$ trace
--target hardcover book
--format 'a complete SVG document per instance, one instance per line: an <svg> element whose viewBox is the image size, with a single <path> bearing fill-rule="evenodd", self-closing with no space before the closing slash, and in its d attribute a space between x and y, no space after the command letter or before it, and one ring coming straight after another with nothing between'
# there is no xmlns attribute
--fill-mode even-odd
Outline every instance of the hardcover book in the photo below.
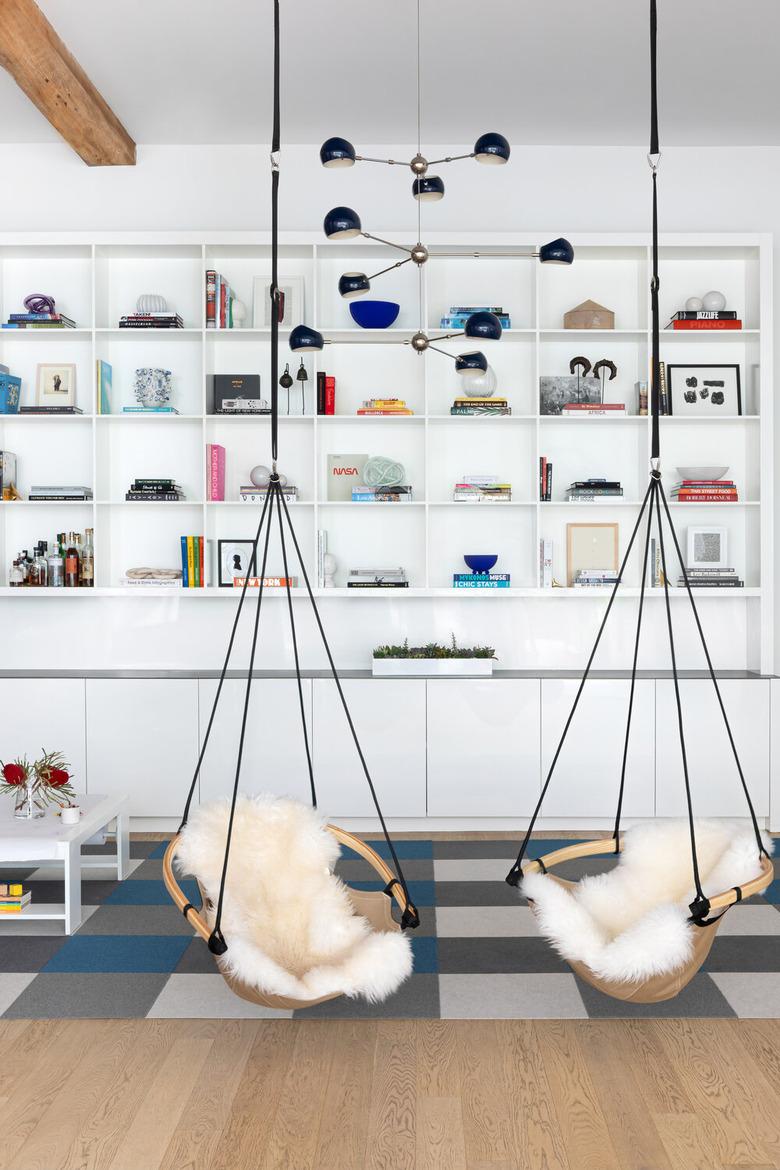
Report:
<svg viewBox="0 0 780 1170"><path fill-rule="evenodd" d="M351 502L353 486L362 484L364 467L369 457L367 454L328 454L327 459L327 500L335 502Z"/></svg>

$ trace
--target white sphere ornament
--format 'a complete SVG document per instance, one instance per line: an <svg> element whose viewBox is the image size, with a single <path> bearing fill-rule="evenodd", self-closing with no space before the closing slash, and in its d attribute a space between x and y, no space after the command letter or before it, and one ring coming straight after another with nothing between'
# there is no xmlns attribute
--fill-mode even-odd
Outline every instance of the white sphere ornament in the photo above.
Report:
<svg viewBox="0 0 780 1170"><path fill-rule="evenodd" d="M137 312L144 314L163 313L168 311L168 305L165 297L158 294L142 294L137 299L136 306Z"/></svg>
<svg viewBox="0 0 780 1170"><path fill-rule="evenodd" d="M458 375L458 390L464 392L467 397L491 397L495 392L497 385L497 376L492 366L488 365L488 370Z"/></svg>
<svg viewBox="0 0 780 1170"><path fill-rule="evenodd" d="M711 290L705 294L702 299L703 309L709 312L716 312L724 310L727 302L725 296L722 292L715 290Z"/></svg>
<svg viewBox="0 0 780 1170"><path fill-rule="evenodd" d="M271 469L263 465L257 465L250 471L250 480L254 486L262 489L269 486L271 475ZM279 473L279 482L282 487L286 486L288 481L286 475Z"/></svg>
<svg viewBox="0 0 780 1170"><path fill-rule="evenodd" d="M702 311L703 307L703 302L701 298L693 296L687 299L685 303L685 308L687 311L696 312Z"/></svg>

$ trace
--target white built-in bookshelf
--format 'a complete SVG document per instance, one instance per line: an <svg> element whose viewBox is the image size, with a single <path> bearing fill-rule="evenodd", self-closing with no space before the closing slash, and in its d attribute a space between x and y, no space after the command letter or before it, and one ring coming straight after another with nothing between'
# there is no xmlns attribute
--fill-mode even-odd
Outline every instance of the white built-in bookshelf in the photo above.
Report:
<svg viewBox="0 0 780 1170"><path fill-rule="evenodd" d="M453 363L432 352L420 357L407 346L386 344L410 336L418 326L417 271L408 266L376 280L371 296L400 301L401 313L393 329L373 333L356 328L336 285L343 270L375 271L396 259L385 247L360 242L330 243L311 233L283 234L279 275L305 277L305 320L331 339L365 342L307 354L306 415L301 418L299 383L290 392L293 413L280 421L280 468L300 490L291 513L314 580L317 529L324 529L338 564L334 597L355 596L343 587L349 567L404 565L410 589L368 592L375 600L443 596L473 600L476 591L451 590L452 572L464 571L463 553L498 553L497 570L511 573L512 589L490 592L491 602L583 597L583 590L538 588L538 541L554 541L554 577L566 582L566 523L617 520L623 551L647 482L651 422L637 413L635 384L649 375L649 249L646 235L572 235L576 256L573 267L541 266L530 258L490 256L509 247L532 251L542 241L524 236L427 235L431 258L423 270L423 325L432 334L452 303L502 304L513 320L500 341L483 348L513 409L511 418L452 417L448 411L460 387ZM129 566L178 566L181 534L204 534L208 541L252 536L259 513L235 498L253 466L270 460L270 420L210 414L213 373L260 373L263 397L269 397L270 335L267 329L206 330L204 273L219 269L247 307L251 327L253 278L270 274L269 237L263 233L167 233L153 235L1 235L0 240L0 315L4 321L29 292L49 293L79 327L68 331L2 331L0 360L23 379L22 404L34 404L36 364L59 361L76 363L79 416L0 416L0 447L18 455L18 486L25 497L32 483L91 484L95 500L87 504L0 503L0 593L17 595L7 587L9 562L19 549L63 530L95 530L96 589L56 591L56 602L129 593L118 582ZM663 468L668 491L680 465L727 464L739 488L739 504L671 505L682 538L687 525L711 522L728 527L730 559L745 581L745 590L721 592L749 607L746 625L766 667L772 645L772 443L771 236L732 234L664 236L661 251L661 310L663 322L691 296L720 288L746 325L742 332L662 332L662 361L739 363L743 416L662 419ZM608 385L608 401L625 401L628 413L618 418L539 417L539 375L566 374L572 356L615 361L619 377ZM335 504L325 498L328 453L382 454L402 461L415 494L412 504ZM132 374L141 365L171 368L178 416L122 416L120 407L132 404ZM120 331L117 321L146 292L161 292L185 320L184 330ZM513 484L513 503L478 507L452 503L452 486L463 474L496 473ZM171 475L184 487L185 502L128 504L123 496L132 477ZM569 481L599 475L622 480L624 497L598 505L566 504L564 494ZM588 297L615 311L614 330L564 330L563 314ZM205 502L205 448L212 441L227 448L226 502ZM354 411L370 396L403 396L415 413L411 418L358 417ZM95 413L95 361L101 357L113 366L112 415ZM317 368L336 376L336 416L315 415ZM538 463L542 454L554 462L553 501L538 502ZM230 590L183 590L193 601L231 597ZM639 563L626 574L626 596L638 594ZM294 376L299 362L282 337L282 360ZM281 572L280 553L272 540L269 571ZM442 343L453 355L469 346L462 340ZM53 591L24 591L25 596L52 597ZM399 233L379 233L408 244ZM438 258L436 250L463 254Z"/></svg>

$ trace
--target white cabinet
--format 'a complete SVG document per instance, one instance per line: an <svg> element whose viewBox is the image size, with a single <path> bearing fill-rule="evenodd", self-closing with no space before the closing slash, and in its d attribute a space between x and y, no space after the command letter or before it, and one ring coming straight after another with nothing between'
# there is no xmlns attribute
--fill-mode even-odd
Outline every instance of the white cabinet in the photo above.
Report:
<svg viewBox="0 0 780 1170"><path fill-rule="evenodd" d="M128 813L135 816L158 817L180 815L196 764L198 750L197 679L88 679L86 685L88 774L90 791L100 793L126 793L129 797Z"/></svg>
<svg viewBox="0 0 780 1170"><path fill-rule="evenodd" d="M695 816L748 816L744 794L713 685L706 679L683 679L680 683L687 756ZM766 816L769 810L770 680L726 680L719 684L744 773L757 815ZM658 816L680 816L686 813L686 806L674 687L672 680L657 680L657 758L656 779Z"/></svg>
<svg viewBox="0 0 780 1170"><path fill-rule="evenodd" d="M310 788L302 730L299 696L295 679L253 679L239 790L246 795L267 792L294 797L309 804ZM231 795L234 782L241 722L246 689L246 679L225 679L200 775L200 795L203 802ZM200 741L202 745L211 713L218 680L208 679L199 682L199 704ZM307 725L311 745L312 737L312 686L310 678L302 682Z"/></svg>
<svg viewBox="0 0 780 1170"><path fill-rule="evenodd" d="M426 684L424 680L347 679L341 683L384 815L394 817L421 817L426 815L425 786ZM347 817L375 816L375 809L335 685L331 679L315 679L314 684L315 771L320 806L327 815Z"/></svg>
<svg viewBox="0 0 780 1170"><path fill-rule="evenodd" d="M539 793L539 767L540 685L538 680L517 679L453 680L428 680L428 815L443 817L515 817L527 815L532 809Z"/></svg>
<svg viewBox="0 0 780 1170"><path fill-rule="evenodd" d="M592 679L587 682L558 760L542 810L542 816L571 818L586 817L612 817L615 812L618 798L630 687L629 680ZM654 681L639 679L636 685L623 808L624 816L652 817L654 813ZM579 685L578 679L543 679L542 684L542 782L546 777Z"/></svg>
<svg viewBox="0 0 780 1170"><path fill-rule="evenodd" d="M26 756L31 762L39 758L43 751L61 750L71 770L74 788L79 792L87 792L86 744L85 739L85 679L39 679L0 679L0 757L5 763L19 756Z"/></svg>

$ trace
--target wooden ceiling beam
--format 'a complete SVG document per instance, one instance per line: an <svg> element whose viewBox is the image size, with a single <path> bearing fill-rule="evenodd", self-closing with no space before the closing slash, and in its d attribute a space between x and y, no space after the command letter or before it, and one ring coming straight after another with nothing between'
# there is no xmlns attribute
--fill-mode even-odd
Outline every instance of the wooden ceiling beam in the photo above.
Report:
<svg viewBox="0 0 780 1170"><path fill-rule="evenodd" d="M136 144L33 0L0 0L0 63L51 124L89 166L135 165Z"/></svg>

